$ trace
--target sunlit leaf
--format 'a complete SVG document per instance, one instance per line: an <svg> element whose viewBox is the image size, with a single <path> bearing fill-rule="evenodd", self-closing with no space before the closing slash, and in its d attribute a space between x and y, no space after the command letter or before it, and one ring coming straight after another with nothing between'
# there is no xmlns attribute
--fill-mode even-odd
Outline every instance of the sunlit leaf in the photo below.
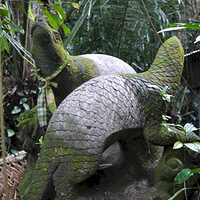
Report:
<svg viewBox="0 0 200 200"><path fill-rule="evenodd" d="M66 36L69 36L70 32L70 30L66 25L62 23L62 25L61 25L64 32Z"/></svg>
<svg viewBox="0 0 200 200"><path fill-rule="evenodd" d="M78 3L72 3L73 7L79 10L80 7Z"/></svg>
<svg viewBox="0 0 200 200"><path fill-rule="evenodd" d="M179 141L178 141L174 143L173 149L179 149L183 147L183 143Z"/></svg>
<svg viewBox="0 0 200 200"><path fill-rule="evenodd" d="M184 169L180 171L175 178L174 181L173 185L179 184L183 183L183 182L188 180L192 175L193 177L194 172L190 169Z"/></svg>
<svg viewBox="0 0 200 200"><path fill-rule="evenodd" d="M7 129L8 138L9 137L11 137L16 134L15 133L12 129Z"/></svg>
<svg viewBox="0 0 200 200"><path fill-rule="evenodd" d="M29 14L28 16L32 21L36 21L35 20L34 16L30 7L29 6L29 11L28 9Z"/></svg>
<svg viewBox="0 0 200 200"><path fill-rule="evenodd" d="M196 152L199 153L200 151L200 143L195 142L193 143L184 143L185 146L191 150Z"/></svg>

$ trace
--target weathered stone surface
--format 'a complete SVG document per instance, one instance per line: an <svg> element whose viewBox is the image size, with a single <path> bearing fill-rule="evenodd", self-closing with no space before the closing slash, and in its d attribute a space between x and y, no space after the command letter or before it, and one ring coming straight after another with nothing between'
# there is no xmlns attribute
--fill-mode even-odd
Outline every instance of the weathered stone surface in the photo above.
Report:
<svg viewBox="0 0 200 200"><path fill-rule="evenodd" d="M156 57L151 67L147 72L140 74L131 74L100 76L85 83L73 91L60 105L52 117L49 124L40 155L35 168L33 179L28 189L21 197L23 199L48 199L47 193L58 199L136 199L156 200L160 199L164 200L170 196L172 187L172 180L175 176L177 171L182 167L183 159L182 154L169 152L166 150L158 165L156 171L155 168L160 157L161 150L159 146L167 146L172 145L179 139L179 135L175 132L169 132L167 128L159 124L162 122L162 115L166 114L168 105L161 94L161 89L168 85L170 94L174 94L176 88L180 80L183 66L184 54L180 41L176 37L172 37L160 48ZM120 141L121 151L123 157L111 167L101 171L97 171L102 159L102 155L105 150L116 141ZM183 140L188 142L199 141L199 138L192 132L187 139L184 132L178 131ZM177 161L178 166L173 169L173 160ZM171 169L167 170L166 163L172 164ZM95 181L90 179L95 177ZM95 182L99 178L99 182Z"/></svg>
<svg viewBox="0 0 200 200"><path fill-rule="evenodd" d="M111 56L99 54L89 54L78 56L70 56L67 51L63 48L62 41L58 32L52 29L42 20L40 20L34 24L31 31L33 43L33 56L35 60L37 68L40 69L39 74L41 77L45 78L49 77L57 71L60 66L64 67L62 71L54 78L51 81L58 84L56 88L52 87L55 96L56 104L59 105L62 100L71 92L80 85L90 79L100 75L126 73L136 73L131 66L119 59ZM46 127L40 127L37 120L37 106L29 111L21 115L19 124L20 132L20 140L21 140L23 149L28 152L28 163L24 177L22 181L20 190L22 195L27 188L33 175L32 175L40 150L40 146L38 143L40 137L45 135ZM110 160L106 152L104 155L104 159L115 162L120 158L116 152L120 148L112 148L113 150L109 152L116 158ZM48 122L52 115L48 110L47 116Z"/></svg>

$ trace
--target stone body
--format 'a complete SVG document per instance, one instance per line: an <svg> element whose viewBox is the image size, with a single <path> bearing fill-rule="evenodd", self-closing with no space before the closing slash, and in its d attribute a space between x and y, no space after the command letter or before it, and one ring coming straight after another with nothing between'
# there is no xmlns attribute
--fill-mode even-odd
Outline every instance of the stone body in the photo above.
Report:
<svg viewBox="0 0 200 200"><path fill-rule="evenodd" d="M41 20L33 24L31 34L33 43L32 48L33 57L35 60L36 65L39 70L39 76L43 78L51 77L62 65L64 66L63 70L54 78L50 81L57 83L57 87L56 88L51 85L55 96L56 104L59 105L66 96L76 88L88 80L97 76L104 75L124 73L136 73L133 68L123 61L112 56L99 54L89 54L78 56L70 56L67 51L63 48L63 44L58 32L52 29L42 20ZM37 112L37 107L34 108L20 116L19 128L20 130L20 139L22 143L22 147L28 154L28 164L20 188L21 193L24 193L28 186L31 180L40 149L40 145L38 143L40 137L45 135L46 127L40 127L38 123ZM105 164L111 157L115 154L113 162L117 162L120 158L119 153L119 147L117 143L116 145L110 148L109 155L105 152L102 164ZM48 111L47 116L48 122L52 115L52 114Z"/></svg>
<svg viewBox="0 0 200 200"><path fill-rule="evenodd" d="M166 114L168 105L161 94L161 89L167 85L169 88L168 93L173 95L180 80L183 67L184 57L184 53L180 42L177 37L172 37L161 46L151 67L148 71L140 74L127 74L102 76L94 78L83 84L68 95L58 108L51 118L38 160L34 172L33 179L28 189L20 198L25 199L66 199L100 199L159 199L161 200L169 198L171 191L161 185L154 183L163 181L163 174L159 175L159 165L157 169L157 179L154 175L156 162L159 158L160 148L154 145L163 146L173 145L176 141L180 139L178 134L174 132L169 132L167 128L159 124L163 121L161 116ZM99 184L95 183L93 187L89 184L93 182L87 178L93 177L98 168L101 163L103 152L116 141L120 141L123 158L115 165L110 168L103 170L105 177L101 178ZM199 141L199 139L193 132L186 138L185 134L181 133L184 140L188 142ZM161 170L163 165L161 161ZM147 191L145 194L141 191ZM150 187L154 189L149 190Z"/></svg>

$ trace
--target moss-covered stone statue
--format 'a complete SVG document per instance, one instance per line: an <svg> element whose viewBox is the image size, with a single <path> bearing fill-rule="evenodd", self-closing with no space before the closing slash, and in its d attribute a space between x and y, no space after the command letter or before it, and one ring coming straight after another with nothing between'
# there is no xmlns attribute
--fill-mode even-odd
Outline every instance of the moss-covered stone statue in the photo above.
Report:
<svg viewBox="0 0 200 200"><path fill-rule="evenodd" d="M31 34L33 43L32 50L36 65L39 70L39 75L44 83L51 87L54 93L56 103L57 107L65 97L76 88L90 79L100 75L104 75L124 73L136 73L131 66L119 59L111 56L99 54L89 54L78 56L70 56L68 52L63 47L61 38L58 32L50 28L44 20L39 20L38 22L34 23L31 30ZM37 155L40 151L40 146L39 141L40 137L45 135L46 127L40 127L38 123L38 118L37 107L34 107L33 109L20 116L20 121L19 125L20 131L20 140L21 140L23 149L28 152L28 163L20 191L25 191L32 177L32 173L38 156ZM47 121L49 121L52 112L47 112ZM56 83L58 87L54 87L52 83ZM116 144L115 151L119 148Z"/></svg>
<svg viewBox="0 0 200 200"><path fill-rule="evenodd" d="M165 155L174 156L182 162L178 154L171 155L168 153L164 154L156 170L154 170L160 155L160 150L159 146L169 146L174 144L181 137L188 142L199 141L199 138L193 132L186 137L185 132L169 132L167 128L160 125L163 120L161 115L165 115L167 111L168 103L161 94L162 87L168 86L168 92L173 95L179 83L183 67L184 57L184 53L180 42L177 37L172 37L161 46L151 67L148 71L140 74L127 74L100 76L86 82L69 94L59 106L53 115L49 123L42 147L34 172L34 176L28 189L21 195L21 199L57 199L61 200L74 199L93 199L97 200L104 199L132 199L163 200L168 198L172 192L167 181L173 185L173 181L165 180L165 176L160 171L165 170L164 165L166 160ZM113 165L103 170L97 171L101 164L103 152L116 141L120 141L122 157ZM166 188L162 186L161 182L165 184Z"/></svg>

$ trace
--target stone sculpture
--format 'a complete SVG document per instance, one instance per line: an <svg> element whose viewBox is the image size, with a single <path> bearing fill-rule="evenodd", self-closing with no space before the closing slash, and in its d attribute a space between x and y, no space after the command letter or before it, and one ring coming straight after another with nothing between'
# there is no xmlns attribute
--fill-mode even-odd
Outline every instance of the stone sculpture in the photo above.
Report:
<svg viewBox="0 0 200 200"><path fill-rule="evenodd" d="M183 67L184 57L184 53L180 42L177 37L172 37L161 46L151 67L148 71L140 74L128 74L100 76L90 80L79 87L69 94L59 106L51 118L34 172L33 179L28 189L20 198L25 199L96 199L134 199L164 199L169 197L169 192L156 185L152 187L154 190L149 191L148 188L155 183L154 174L156 161L160 158L160 150L159 146L168 146L180 139L176 132L169 132L167 128L159 124L163 121L162 116L166 114L168 105L161 94L162 87L168 86L168 93L173 95L179 83ZM124 157L117 163L104 171L106 182L101 179L100 189L96 186L90 188L88 184L92 182L86 180L94 175L101 162L103 152L116 141L120 141L121 147ZM199 141L199 137L192 133L186 137L184 133L179 131L183 139L188 142ZM162 180L162 175L157 177L157 180ZM147 194L141 194L141 191L147 191ZM106 193L101 191L107 188Z"/></svg>
<svg viewBox="0 0 200 200"><path fill-rule="evenodd" d="M104 75L124 73L135 73L133 68L123 61L115 57L101 54L89 54L78 56L70 56L68 52L63 48L63 44L60 36L58 32L50 28L44 20L39 20L32 25L31 33L33 44L32 49L37 68L39 69L39 76L42 77L44 82L49 82L49 84L53 90L55 97L56 104L59 105L62 100L71 92L80 85L90 79L100 75ZM37 156L40 151L40 146L38 143L40 137L45 135L46 127L40 127L38 123L37 107L34 108L20 116L19 129L20 127L20 139L22 143L22 147L28 154L28 164L26 168L25 174L21 184L20 190L22 194L29 185L38 156ZM119 152L119 148L118 144L115 144L114 149L115 152ZM51 118L52 114L48 111L47 116L47 122ZM52 87L51 82L55 82L58 87Z"/></svg>

